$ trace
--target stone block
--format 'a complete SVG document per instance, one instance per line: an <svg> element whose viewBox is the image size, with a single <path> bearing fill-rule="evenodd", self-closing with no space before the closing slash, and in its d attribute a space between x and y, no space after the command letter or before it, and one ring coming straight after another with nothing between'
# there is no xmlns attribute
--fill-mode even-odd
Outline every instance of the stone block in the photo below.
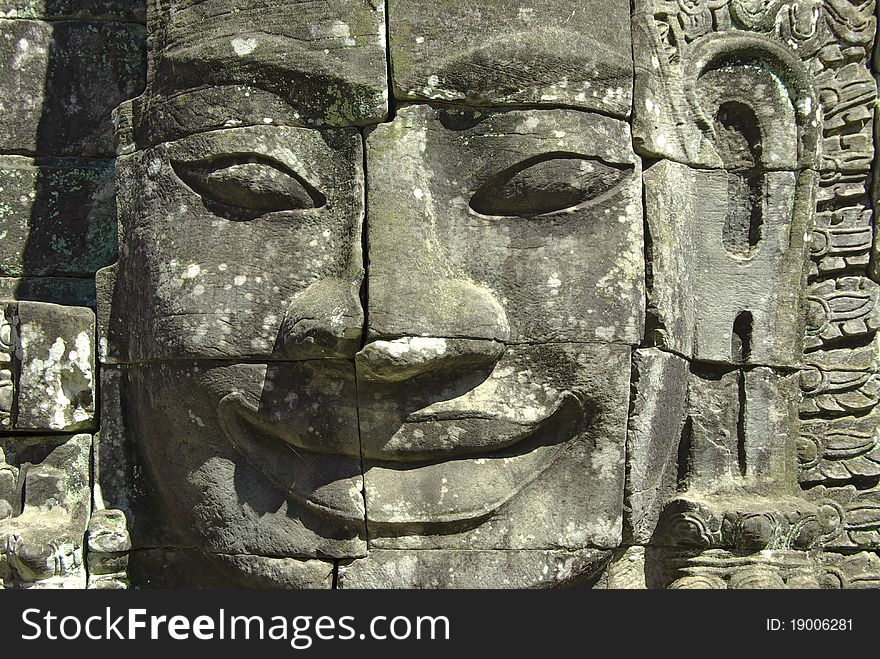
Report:
<svg viewBox="0 0 880 659"><path fill-rule="evenodd" d="M146 94L133 103L133 119L142 147L221 127L273 124L277 126L333 127L372 124L384 120L388 106L387 73L384 3L343 0L304 3L299 0L283 0L246 6L229 0L208 0L196 3L187 1L172 12L157 2L148 8L150 36L156 46Z"/></svg>
<svg viewBox="0 0 880 659"><path fill-rule="evenodd" d="M359 295L363 274L361 239L364 199L361 137L356 130L322 131L298 128L262 126L211 131L117 159L120 223L125 236L117 271L116 296L122 303L110 311L110 322L120 323L118 334L110 326L109 339L124 338L128 346L108 345L106 354L133 360L201 358L212 359L243 358L300 359L352 357L360 345L363 316Z"/></svg>
<svg viewBox="0 0 880 659"><path fill-rule="evenodd" d="M450 588L482 589L588 587L593 581L610 556L610 552L590 549L571 552L563 551L508 551L446 550L417 552L372 550L366 557L339 566L339 587L343 589L399 589L404 588L427 589Z"/></svg>
<svg viewBox="0 0 880 659"><path fill-rule="evenodd" d="M111 110L141 90L144 78L144 27L135 24L93 23L66 21L0 20L0 109L6 118L0 127L0 151L41 155L106 157L113 156Z"/></svg>
<svg viewBox="0 0 880 659"><path fill-rule="evenodd" d="M34 159L17 156L0 156L0 237L0 274L10 277L35 276L92 276L97 269L115 261L117 254L115 191L113 161L70 159Z"/></svg>
<svg viewBox="0 0 880 659"><path fill-rule="evenodd" d="M95 316L92 309L23 301L16 304L17 331L19 344L15 355L20 361L20 372L17 382L17 400L14 429L25 431L69 431L93 428L97 419L95 413L97 376L95 366Z"/></svg>
<svg viewBox="0 0 880 659"><path fill-rule="evenodd" d="M118 513L123 516L130 544L135 548L173 546L174 532L169 529L167 516L163 515L153 483L148 475L142 454L128 430L123 413L123 402L128 399L128 380L125 366L102 364L100 371L100 407L101 431L95 435L92 459L93 487L93 505L96 511L106 509L114 511L110 520L119 525ZM112 534L110 538L118 538L120 534Z"/></svg>
<svg viewBox="0 0 880 659"><path fill-rule="evenodd" d="M128 564L128 554L131 549L131 542L127 527L127 523L125 515L122 511L109 509L99 509L94 511L89 521L86 539L89 577L124 573Z"/></svg>
<svg viewBox="0 0 880 659"><path fill-rule="evenodd" d="M650 235L648 254L652 275L648 295L654 343L690 358L729 364L754 364L795 367L803 362L805 315L806 246L803 239L811 218L813 178L809 173L765 171L746 183L738 171L692 169L679 163L659 161L644 173L646 213Z"/></svg>
<svg viewBox="0 0 880 659"><path fill-rule="evenodd" d="M353 365L349 361L327 359L270 364L222 364L179 361L128 366L124 369L118 421L102 431L98 480L106 506L132 512L129 528L135 548L149 545L170 548L196 548L213 553L302 558L362 556L366 550L364 514ZM138 451L127 463L141 465L145 481L127 484L118 456L123 440ZM160 529L142 528L158 517ZM112 444L105 445L107 429L113 432ZM137 495L145 491L148 509ZM155 538L159 529L167 536Z"/></svg>
<svg viewBox="0 0 880 659"><path fill-rule="evenodd" d="M514 343L581 342L639 343L643 332L644 276L639 160L632 154L628 125L606 117L567 110L536 110L501 112L468 112L417 105L402 108L393 122L376 127L367 139L369 267L369 330L371 338L418 336L483 339Z"/></svg>
<svg viewBox="0 0 880 659"><path fill-rule="evenodd" d="M332 562L312 559L304 560L246 555L226 555L190 550L154 549L133 552L129 571L131 585L137 588L179 588L197 589L206 588L327 589L332 586L334 566Z"/></svg>
<svg viewBox="0 0 880 659"><path fill-rule="evenodd" d="M93 279L64 277L24 277L20 278L0 277L0 299L41 302L66 306L84 307L95 308L95 283Z"/></svg>
<svg viewBox="0 0 880 659"><path fill-rule="evenodd" d="M686 421L684 412L686 408L689 374L689 364L677 355L651 348L636 350L633 355L633 375L631 408L627 431L627 474L624 537L626 541L640 543L650 542L663 508L673 496L681 478L679 448Z"/></svg>
<svg viewBox="0 0 880 659"><path fill-rule="evenodd" d="M11 514L0 515L0 587L29 587L39 581L48 587L85 587L86 579L83 561L83 541L90 513L89 457L92 437L88 434L43 436L5 437L0 440L0 509L12 507ZM13 496L9 496L10 479L15 481Z"/></svg>
<svg viewBox="0 0 880 659"><path fill-rule="evenodd" d="M394 94L399 99L432 100L460 103L467 106L536 105L570 106L622 117L629 115L631 105L632 61L630 38L630 8L627 2L592 0L574 6L561 0L544 0L535 4L504 0L481 4L446 2L439 6L423 0L391 0L388 5ZM442 20L435 12L442 7Z"/></svg>
<svg viewBox="0 0 880 659"><path fill-rule="evenodd" d="M376 383L357 374L363 452L367 523L371 548L398 549L556 549L611 548L620 543L624 484L624 453L630 349L620 345L559 344L539 346L510 346L496 363L459 368L454 378L438 382L443 367L402 382Z"/></svg>
<svg viewBox="0 0 880 659"><path fill-rule="evenodd" d="M68 19L118 21L144 23L146 19L146 0L0 0L0 17L26 19L42 18L55 20Z"/></svg>

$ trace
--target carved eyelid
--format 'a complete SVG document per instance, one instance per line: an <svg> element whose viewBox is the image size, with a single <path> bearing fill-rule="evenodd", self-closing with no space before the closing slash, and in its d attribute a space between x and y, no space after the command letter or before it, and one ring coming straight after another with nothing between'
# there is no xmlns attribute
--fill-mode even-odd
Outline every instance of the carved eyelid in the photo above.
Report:
<svg viewBox="0 0 880 659"><path fill-rule="evenodd" d="M504 217L534 217L570 209L603 197L617 189L631 170L633 166L609 164L599 159L571 152L551 152L528 158L506 168L489 177L471 197L470 208L481 215Z"/></svg>
<svg viewBox="0 0 880 659"><path fill-rule="evenodd" d="M212 210L231 219L252 219L271 212L290 210L303 210L323 207L327 201L325 195L293 170L273 158L264 155L235 153L192 161L172 160L171 165L178 178L202 198Z"/></svg>

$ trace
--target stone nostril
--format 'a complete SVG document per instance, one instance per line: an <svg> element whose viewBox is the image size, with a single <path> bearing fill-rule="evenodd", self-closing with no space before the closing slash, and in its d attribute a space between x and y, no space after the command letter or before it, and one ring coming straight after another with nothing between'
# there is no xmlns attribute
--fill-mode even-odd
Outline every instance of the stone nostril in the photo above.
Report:
<svg viewBox="0 0 880 659"><path fill-rule="evenodd" d="M493 340L426 337L405 337L392 340L377 340L367 344L355 357L358 377L373 380L389 382L399 382L427 373L493 364L499 360L505 349L505 344Z"/></svg>
<svg viewBox="0 0 880 659"><path fill-rule="evenodd" d="M350 360L360 347L363 333L364 315L360 299L360 282L328 277L313 284L295 296L283 319L276 344L276 352L289 359L345 358Z"/></svg>

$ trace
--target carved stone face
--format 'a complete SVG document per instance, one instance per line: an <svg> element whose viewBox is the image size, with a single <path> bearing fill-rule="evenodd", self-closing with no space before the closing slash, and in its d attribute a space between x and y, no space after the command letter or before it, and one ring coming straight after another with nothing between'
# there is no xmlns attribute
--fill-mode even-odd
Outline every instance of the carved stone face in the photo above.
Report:
<svg viewBox="0 0 880 659"><path fill-rule="evenodd" d="M367 572L383 566L383 549L417 560L437 549L450 551L450 566L470 555L455 550L482 550L490 581L516 574L524 585L545 580L548 564L568 581L587 578L621 539L625 437L631 349L643 334L644 289L640 164L626 123L588 110L620 110L627 68L611 53L607 80L589 72L597 86L580 109L467 109L403 103L393 119L384 118L384 21L381 8L362 12L360 29L328 10L300 24L284 1L241 12L234 21L205 1L171 14L153 9L152 26L165 30L164 47L154 55L148 90L131 108L133 152L118 158L122 247L114 302L127 328L110 345L127 375L128 423L180 544L208 553L258 556L288 572L307 559L358 559ZM331 52L295 40L304 29L317 30ZM332 105L335 93L368 100L342 108ZM499 550L508 550L505 569L496 566ZM247 27L268 24L272 37ZM566 59L559 80L575 69ZM362 132L349 124L376 124Z"/></svg>
<svg viewBox="0 0 880 659"><path fill-rule="evenodd" d="M742 2L636 2L566 2L445 3L438 22L424 0L392 0L385 2L267 0L231 10L228 0L185 0L172 11L158 0L150 6L150 67L146 93L118 113L120 249L104 358L123 381L124 417L171 528L143 545L196 549L232 584L317 585L333 570L341 586L517 586L588 583L615 549L626 543L751 548L785 535L785 549L812 547L819 535L817 503L800 498L793 439L801 432L798 388L824 387L819 370L838 336L874 332L874 322L849 300L876 294L863 277L840 278L808 269L809 238L833 240L827 216L863 218L849 208L870 157L866 114L834 120L840 94L874 96L847 62L866 53L862 44L839 56L818 42L792 48L781 18L760 18ZM855 256L817 261L825 270L867 263L862 228ZM628 537L623 536L625 471L628 475ZM847 37L864 44L861 26Z"/></svg>

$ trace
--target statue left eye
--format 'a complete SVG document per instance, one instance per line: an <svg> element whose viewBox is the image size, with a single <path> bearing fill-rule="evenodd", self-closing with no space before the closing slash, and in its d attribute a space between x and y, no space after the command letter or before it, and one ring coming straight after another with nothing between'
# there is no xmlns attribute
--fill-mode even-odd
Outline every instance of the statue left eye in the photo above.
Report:
<svg viewBox="0 0 880 659"><path fill-rule="evenodd" d="M172 162L173 170L183 182L202 197L211 210L233 219L252 218L271 212L277 211L319 208L326 204L326 197L317 189L287 167L269 158L251 155L236 155L194 162Z"/></svg>

